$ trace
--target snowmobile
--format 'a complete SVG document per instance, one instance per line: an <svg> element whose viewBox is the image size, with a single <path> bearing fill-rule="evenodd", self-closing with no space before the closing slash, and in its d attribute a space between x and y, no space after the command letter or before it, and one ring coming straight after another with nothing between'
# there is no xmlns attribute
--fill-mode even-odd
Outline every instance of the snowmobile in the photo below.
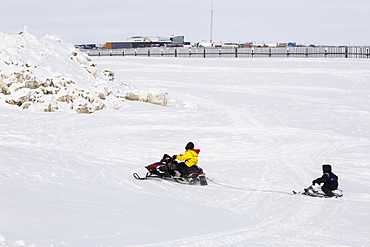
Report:
<svg viewBox="0 0 370 247"><path fill-rule="evenodd" d="M337 190L333 190L333 195L331 196L324 193L320 188L320 186L315 186L317 187L310 185L312 186L310 186L306 188L302 190L304 191L293 191L294 194L300 194L315 197L329 198L332 197L336 198L344 196L343 195L343 191L338 189Z"/></svg>
<svg viewBox="0 0 370 247"><path fill-rule="evenodd" d="M134 178L141 180L156 178L176 181L179 183L192 185L195 184L199 184L202 186L207 185L205 174L202 169L198 166L192 166L187 169L187 174L181 174L178 170L178 164L175 158L168 155L169 154L164 154L163 158L158 162L156 162L145 167L148 171L145 177L140 177L137 173L133 173Z"/></svg>

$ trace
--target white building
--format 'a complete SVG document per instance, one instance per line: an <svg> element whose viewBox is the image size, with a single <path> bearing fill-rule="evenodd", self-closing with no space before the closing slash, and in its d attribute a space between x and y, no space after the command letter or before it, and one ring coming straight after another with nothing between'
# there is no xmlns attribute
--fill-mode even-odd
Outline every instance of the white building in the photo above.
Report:
<svg viewBox="0 0 370 247"><path fill-rule="evenodd" d="M146 37L140 36L133 36L135 37L128 38L127 41L132 42L154 42L167 43L171 43L175 45L184 44L184 36L164 36L166 37L150 36Z"/></svg>

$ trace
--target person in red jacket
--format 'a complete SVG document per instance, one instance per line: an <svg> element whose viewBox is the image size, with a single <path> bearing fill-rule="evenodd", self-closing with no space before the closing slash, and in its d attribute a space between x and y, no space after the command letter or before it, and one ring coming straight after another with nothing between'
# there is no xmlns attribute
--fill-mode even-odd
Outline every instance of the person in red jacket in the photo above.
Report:
<svg viewBox="0 0 370 247"><path fill-rule="evenodd" d="M194 149L194 144L190 141L185 147L186 152L183 154L178 155L174 155L173 157L174 161L176 159L182 161L184 161L177 164L178 169L181 174L181 177L184 177L190 175L188 174L196 173L198 172L198 168L196 166L198 162L198 155L200 151L200 149Z"/></svg>

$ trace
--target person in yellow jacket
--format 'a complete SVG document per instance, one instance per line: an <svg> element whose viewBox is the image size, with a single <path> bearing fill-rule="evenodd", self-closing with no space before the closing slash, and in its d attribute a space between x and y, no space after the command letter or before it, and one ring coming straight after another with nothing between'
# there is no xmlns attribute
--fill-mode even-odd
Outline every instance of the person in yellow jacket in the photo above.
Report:
<svg viewBox="0 0 370 247"><path fill-rule="evenodd" d="M183 154L174 156L174 159L177 159L184 162L182 162L178 163L178 169L181 174L181 176L185 176L194 172L196 173L198 169L193 169L196 164L197 166L198 160L198 155L200 151L200 149L194 149L194 145L192 142L188 142L185 148L186 152Z"/></svg>

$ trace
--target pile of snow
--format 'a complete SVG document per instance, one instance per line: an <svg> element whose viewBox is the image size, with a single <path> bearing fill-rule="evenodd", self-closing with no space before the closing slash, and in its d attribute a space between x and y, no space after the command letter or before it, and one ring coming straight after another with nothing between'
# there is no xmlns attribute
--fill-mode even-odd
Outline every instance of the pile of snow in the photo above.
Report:
<svg viewBox="0 0 370 247"><path fill-rule="evenodd" d="M120 109L127 106L126 100L136 100L161 105L167 105L167 93L160 91L142 93L126 83L115 83L114 71L107 69L102 70L84 53L79 51L71 44L65 42L55 36L47 35L40 39L29 33L26 26L23 31L17 35L0 34L0 104L5 103L18 106L23 109L51 112L65 110L71 110L81 113L90 113L102 109Z"/></svg>

